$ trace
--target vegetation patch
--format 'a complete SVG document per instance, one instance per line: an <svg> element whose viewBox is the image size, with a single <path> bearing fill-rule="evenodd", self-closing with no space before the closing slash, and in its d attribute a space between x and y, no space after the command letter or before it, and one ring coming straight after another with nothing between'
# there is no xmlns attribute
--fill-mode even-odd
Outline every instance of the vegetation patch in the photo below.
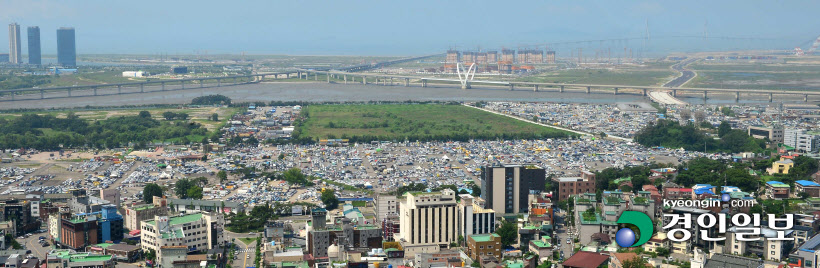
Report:
<svg viewBox="0 0 820 268"><path fill-rule="evenodd" d="M303 108L302 118L297 124L298 128L294 133L294 139L314 142L320 139L347 139L351 142L387 141L393 140L426 141L466 141L472 139L529 139L562 138L572 136L569 132L526 122L460 105L430 104L380 104L376 105L313 105Z"/></svg>

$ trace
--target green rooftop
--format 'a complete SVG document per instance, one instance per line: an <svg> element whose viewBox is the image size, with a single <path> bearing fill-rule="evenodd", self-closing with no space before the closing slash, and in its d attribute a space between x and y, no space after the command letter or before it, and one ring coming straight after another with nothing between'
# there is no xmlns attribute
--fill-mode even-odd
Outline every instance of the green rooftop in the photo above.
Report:
<svg viewBox="0 0 820 268"><path fill-rule="evenodd" d="M170 217L169 220L169 225L171 226L188 223L193 222L199 220L203 217L203 213L198 213L194 214L191 214L182 216ZM155 220L149 220L151 221L146 221L145 224L157 226Z"/></svg>
<svg viewBox="0 0 820 268"><path fill-rule="evenodd" d="M162 233L161 234L162 239L177 238L183 238L184 236L184 234L182 230L180 229L176 229L178 230L171 230L170 232L166 232Z"/></svg>
<svg viewBox="0 0 820 268"><path fill-rule="evenodd" d="M114 244L110 243L99 243L101 244L92 245L95 247L106 248Z"/></svg>
<svg viewBox="0 0 820 268"><path fill-rule="evenodd" d="M514 261L508 260L507 259L504 266L507 268L523 268L524 266L524 265L523 261L519 260Z"/></svg>
<svg viewBox="0 0 820 268"><path fill-rule="evenodd" d="M113 258L112 257L111 255L84 255L80 256L71 256L69 260L71 262L100 262L109 261Z"/></svg>
<svg viewBox="0 0 820 268"><path fill-rule="evenodd" d="M488 242L493 241L493 237L497 237L500 238L500 236L494 233L490 234L478 234L470 235L470 236L474 241L479 242Z"/></svg>
<svg viewBox="0 0 820 268"><path fill-rule="evenodd" d="M147 209L153 208L156 206L148 204L142 204L144 205L140 205L133 207L133 210L138 211L146 210Z"/></svg>
<svg viewBox="0 0 820 268"><path fill-rule="evenodd" d="M534 240L530 242L533 243L536 247L541 248L548 248L553 246L550 243L541 241L542 240Z"/></svg>

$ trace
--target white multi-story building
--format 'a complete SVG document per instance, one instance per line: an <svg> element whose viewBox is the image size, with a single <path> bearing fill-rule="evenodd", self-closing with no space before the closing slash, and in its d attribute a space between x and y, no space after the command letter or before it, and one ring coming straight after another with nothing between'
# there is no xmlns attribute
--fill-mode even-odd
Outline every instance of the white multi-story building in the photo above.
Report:
<svg viewBox="0 0 820 268"><path fill-rule="evenodd" d="M402 244L406 256L413 256L417 253L424 253L437 252L441 247L445 247L458 239L457 224L458 211L455 192L449 189L445 189L441 192L423 193L405 193L400 200L400 231L395 238Z"/></svg>
<svg viewBox="0 0 820 268"><path fill-rule="evenodd" d="M818 143L820 140L820 136L807 133L807 131L803 129L797 129L789 128L784 131L784 144L793 147L798 151L811 152L818 150Z"/></svg>
<svg viewBox="0 0 820 268"><path fill-rule="evenodd" d="M201 213L196 213L185 215L172 217L164 216L155 216L154 220L142 221L141 226L142 250L152 249L159 252L161 247L168 246L186 246L189 252L193 251L214 249L224 245L225 243L223 228L224 228L224 216L220 213L207 214Z"/></svg>
<svg viewBox="0 0 820 268"><path fill-rule="evenodd" d="M790 251L794 245L794 240L776 240L778 235L776 231L765 227L761 227L760 234L754 236L746 235L746 237L753 238L759 238L759 240L753 241L742 241L737 239L738 234L744 231L738 231L737 227L732 227L727 231L726 244L726 248L725 252L738 255L742 255L753 254L757 255L763 259L769 261L779 262L787 259ZM794 230L786 230L784 233L784 239L793 239Z"/></svg>
<svg viewBox="0 0 820 268"><path fill-rule="evenodd" d="M468 194L462 194L458 196L462 199L458 204L458 234L465 239L471 235L476 234L484 234L493 233L495 230L495 211L491 209L484 209L484 200L479 197L474 197Z"/></svg>

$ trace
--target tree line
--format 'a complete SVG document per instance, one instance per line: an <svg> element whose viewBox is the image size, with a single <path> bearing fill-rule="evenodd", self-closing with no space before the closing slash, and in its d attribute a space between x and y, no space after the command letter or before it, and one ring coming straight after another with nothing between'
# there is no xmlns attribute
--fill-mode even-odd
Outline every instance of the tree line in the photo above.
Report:
<svg viewBox="0 0 820 268"><path fill-rule="evenodd" d="M22 116L11 119L0 118L0 149L31 148L41 150L54 150L62 148L114 148L131 145L137 148L144 148L149 143L155 140L165 140L184 137L191 135L206 135L208 131L199 124L186 122L160 122L151 118L150 112L142 111L139 115L114 117L92 123L77 116L73 112L69 112L66 118L58 118L52 115L24 114Z"/></svg>
<svg viewBox="0 0 820 268"><path fill-rule="evenodd" d="M728 122L723 121L718 129L718 135L719 139L712 138L693 124L688 121L682 124L672 120L659 120L656 122L651 122L645 127L635 136L634 140L640 144L648 147L661 146L672 148L683 148L690 151L735 153L748 151L753 152L760 152L764 150L767 141L753 138L745 132L741 130L732 129Z"/></svg>
<svg viewBox="0 0 820 268"><path fill-rule="evenodd" d="M194 105L230 105L232 100L228 97L223 95L215 94L217 95L209 95L197 97L193 99L192 98L191 104Z"/></svg>

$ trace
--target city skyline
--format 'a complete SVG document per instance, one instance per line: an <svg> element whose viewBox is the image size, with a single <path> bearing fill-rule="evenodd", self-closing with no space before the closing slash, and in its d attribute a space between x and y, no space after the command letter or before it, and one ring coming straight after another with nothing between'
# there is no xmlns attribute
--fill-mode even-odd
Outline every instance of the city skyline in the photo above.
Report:
<svg viewBox="0 0 820 268"><path fill-rule="evenodd" d="M661 3L646 1L622 3L597 2L586 5L566 1L546 3L526 1L516 5L505 5L484 1L465 6L457 3L385 3L369 1L359 1L352 3L322 3L322 9L313 9L311 4L252 2L226 7L204 3L193 6L188 2L147 2L143 5L118 8L118 3L98 4L92 1L74 5L51 1L6 1L4 5L17 7L0 11L0 20L52 29L68 25L83 29L84 37L78 45L80 54L241 54L358 55L413 55L439 53L451 47L466 49L533 46L550 42L560 42L650 37L647 45L642 39L599 44L605 46L627 46L653 53L714 49L791 49L817 37L820 23L812 19L811 7L820 7L817 2L801 1L803 9L795 10L786 6L763 1L750 5L746 2L732 1L716 3L701 2ZM42 39L43 51L56 51L55 41L47 36ZM101 24L105 17L122 18ZM169 11L155 12L158 5ZM193 10L178 13L172 10ZM557 47L559 53L568 51Z"/></svg>

